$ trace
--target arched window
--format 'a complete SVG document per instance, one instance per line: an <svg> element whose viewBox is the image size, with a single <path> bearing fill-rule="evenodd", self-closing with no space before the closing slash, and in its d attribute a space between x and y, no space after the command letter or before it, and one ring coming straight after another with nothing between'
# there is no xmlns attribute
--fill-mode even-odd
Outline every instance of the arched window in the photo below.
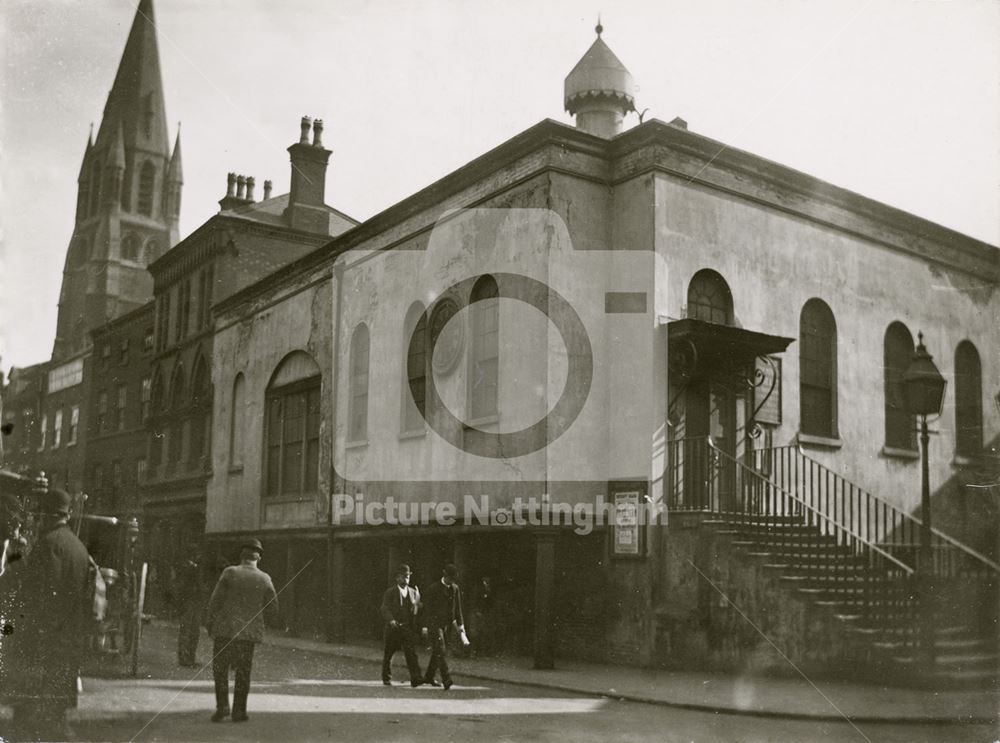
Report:
<svg viewBox="0 0 1000 743"><path fill-rule="evenodd" d="M320 369L314 359L306 352L298 351L286 357L277 368L267 388L265 432L266 452L265 495L272 497L301 497L315 494L318 488L320 412ZM239 382L239 377L234 387L234 421L237 414L235 406Z"/></svg>
<svg viewBox="0 0 1000 743"><path fill-rule="evenodd" d="M209 425L210 417L209 408L211 401L211 385L204 356L199 356L195 364L192 380L192 400L194 407L194 412L190 421L190 435L189 458L192 462L198 461L203 457L207 456L206 443L209 439Z"/></svg>
<svg viewBox="0 0 1000 743"><path fill-rule="evenodd" d="M144 251L144 262L147 267L159 257L159 246L157 241L151 239L146 244Z"/></svg>
<svg viewBox="0 0 1000 743"><path fill-rule="evenodd" d="M156 169L152 162L146 160L141 167L138 187L137 208L138 213L147 216L152 216L156 174Z"/></svg>
<svg viewBox="0 0 1000 743"><path fill-rule="evenodd" d="M362 323L355 328L351 341L350 354L350 387L348 440L355 442L367 440L368 391L369 381L369 348L370 342L368 328Z"/></svg>
<svg viewBox="0 0 1000 743"><path fill-rule="evenodd" d="M239 467L243 466L243 458L245 415L245 376L240 372L234 381L231 402L230 435L230 466Z"/></svg>
<svg viewBox="0 0 1000 743"><path fill-rule="evenodd" d="M734 320L732 295L727 283L721 275L711 269L703 269L693 276L689 285L687 299L687 317L717 324L732 325Z"/></svg>
<svg viewBox="0 0 1000 743"><path fill-rule="evenodd" d="M835 319L828 305L820 299L812 298L804 304L800 317L800 426L802 433L835 439L838 435L837 418L837 336Z"/></svg>
<svg viewBox="0 0 1000 743"><path fill-rule="evenodd" d="M910 450L916 450L915 427L915 419L907 410L904 392L903 375L912 360L914 349L912 337L906 326L899 322L892 322L885 333L884 347L885 425L885 445L890 448Z"/></svg>
<svg viewBox="0 0 1000 743"><path fill-rule="evenodd" d="M186 401L185 392L185 380L183 368L178 364L172 377L170 389L170 408L174 415L169 431L167 458L168 463L175 463L181 460L183 445L183 424L177 412L183 408Z"/></svg>
<svg viewBox="0 0 1000 743"><path fill-rule="evenodd" d="M406 361L403 377L402 402L402 431L407 432L423 431L426 399L427 353L427 318L423 306L416 302L408 311L403 328L403 349Z"/></svg>
<svg viewBox="0 0 1000 743"><path fill-rule="evenodd" d="M982 383L980 358L977 349L969 340L963 340L957 347L955 357L955 405L956 453L965 456L975 456L981 453L983 439Z"/></svg>
<svg viewBox="0 0 1000 743"><path fill-rule="evenodd" d="M472 421L498 415L499 365L499 294L496 281L492 276L486 275L479 279L474 286L470 298L472 321L472 353L469 379L470 393L470 414Z"/></svg>
<svg viewBox="0 0 1000 743"><path fill-rule="evenodd" d="M142 245L142 239L135 233L130 232L123 237L121 243L121 256L123 260L133 261L137 261L139 256Z"/></svg>

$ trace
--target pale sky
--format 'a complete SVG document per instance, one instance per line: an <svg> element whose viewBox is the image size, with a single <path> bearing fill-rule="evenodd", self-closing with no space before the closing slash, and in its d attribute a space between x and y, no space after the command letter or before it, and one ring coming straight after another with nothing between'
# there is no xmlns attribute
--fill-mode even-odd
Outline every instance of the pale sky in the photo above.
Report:
<svg viewBox="0 0 1000 743"><path fill-rule="evenodd" d="M681 115L693 130L991 243L1000 244L1000 7L996 0L583 0L369 0L154 0L171 140L181 121L184 165L181 236L186 236L217 211L229 170L256 177L258 199L265 179L273 179L276 194L288 191L288 146L296 140L302 114L325 120L324 143L333 150L327 181L327 203L363 221L547 117L572 123L562 107L562 80L592 42L599 11L606 41L638 83L637 108L665 121ZM73 227L77 176L90 122L97 128L136 8L134 0L6 0L0 7L0 144L0 369L44 361L51 352L63 262Z"/></svg>

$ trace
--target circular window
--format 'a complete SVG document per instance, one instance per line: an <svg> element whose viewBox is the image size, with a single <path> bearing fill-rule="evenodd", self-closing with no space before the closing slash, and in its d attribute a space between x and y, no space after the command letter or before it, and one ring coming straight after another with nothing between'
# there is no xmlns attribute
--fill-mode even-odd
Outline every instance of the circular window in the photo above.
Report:
<svg viewBox="0 0 1000 743"><path fill-rule="evenodd" d="M434 350L432 357L432 367L435 373L445 374L453 370L461 354L464 341L464 331L463 324L460 319L451 322L458 312L458 304L452 298L444 298L437 304L432 313L430 323L430 348Z"/></svg>

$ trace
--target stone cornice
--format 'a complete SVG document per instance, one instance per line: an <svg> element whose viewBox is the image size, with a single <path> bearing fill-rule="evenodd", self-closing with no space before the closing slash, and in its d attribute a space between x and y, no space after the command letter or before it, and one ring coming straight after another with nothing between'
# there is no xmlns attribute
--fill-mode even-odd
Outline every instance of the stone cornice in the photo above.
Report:
<svg viewBox="0 0 1000 743"><path fill-rule="evenodd" d="M795 215L920 258L969 273L992 283L1000 282L1000 248L785 166L658 120L651 120L626 132L611 142L615 184L649 172L660 172L706 187L723 191Z"/></svg>

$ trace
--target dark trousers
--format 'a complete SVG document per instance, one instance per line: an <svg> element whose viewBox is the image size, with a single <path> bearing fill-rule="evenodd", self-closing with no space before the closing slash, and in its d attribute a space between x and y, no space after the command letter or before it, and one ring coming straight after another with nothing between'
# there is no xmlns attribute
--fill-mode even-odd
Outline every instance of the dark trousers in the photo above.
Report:
<svg viewBox="0 0 1000 743"><path fill-rule="evenodd" d="M235 685L232 708L233 715L245 714L250 684L250 678L255 644L249 641L226 638L214 638L213 674L214 678L217 710L229 710L229 671L231 667L235 672Z"/></svg>
<svg viewBox="0 0 1000 743"><path fill-rule="evenodd" d="M429 682L433 680L436 672L439 670L442 682L450 682L450 673L447 661L446 652L445 632L443 628L429 630L431 642L431 655L428 664L425 676L425 680Z"/></svg>
<svg viewBox="0 0 1000 743"><path fill-rule="evenodd" d="M410 682L419 682L422 678L415 647L415 642L411 628L401 626L393 627L386 624L385 628L383 661L382 668L382 681L391 681L391 659L399 649L403 650L410 676Z"/></svg>
<svg viewBox="0 0 1000 743"><path fill-rule="evenodd" d="M178 662L183 665L193 665L196 661L196 654L200 633L200 622L201 614L200 607L197 603L193 603L185 607L181 616L178 637Z"/></svg>

